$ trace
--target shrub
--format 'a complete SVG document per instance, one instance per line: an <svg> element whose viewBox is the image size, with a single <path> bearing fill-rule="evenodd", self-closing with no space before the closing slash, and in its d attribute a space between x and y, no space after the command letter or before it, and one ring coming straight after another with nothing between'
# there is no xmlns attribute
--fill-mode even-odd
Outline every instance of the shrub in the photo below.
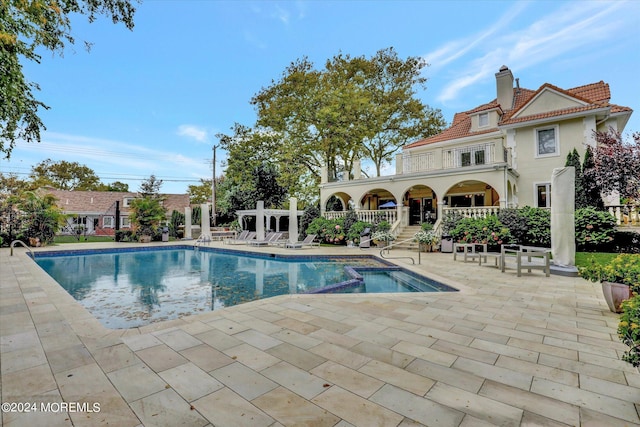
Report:
<svg viewBox="0 0 640 427"><path fill-rule="evenodd" d="M118 242L129 242L134 240L133 233L131 230L117 230L115 233L115 240Z"/></svg>
<svg viewBox="0 0 640 427"><path fill-rule="evenodd" d="M178 234L183 233L183 230L180 229L180 225L184 225L185 219L185 215L178 211L174 210L171 215L169 225L169 235L175 238L182 237Z"/></svg>
<svg viewBox="0 0 640 427"><path fill-rule="evenodd" d="M360 242L360 236L362 232L363 232L365 228L372 228L372 224L362 221L357 221L351 225L346 234L347 240L350 240L357 244Z"/></svg>
<svg viewBox="0 0 640 427"><path fill-rule="evenodd" d="M460 221L464 218L462 214L457 211L453 210L454 211L449 211L443 216L442 225L442 236L450 236L453 231Z"/></svg>
<svg viewBox="0 0 640 427"><path fill-rule="evenodd" d="M433 230L433 224L429 222L423 222L421 225L421 231L427 232Z"/></svg>
<svg viewBox="0 0 640 427"><path fill-rule="evenodd" d="M640 293L640 255L634 254L619 254L608 263L603 265L596 262L595 258L592 257L588 265L580 269L580 275L585 279L594 282L601 281L605 281L625 284L631 287L632 292Z"/></svg>
<svg viewBox="0 0 640 427"><path fill-rule="evenodd" d="M300 220L299 233L298 239L303 241L307 234L318 234L316 233L309 233L306 231L312 222L316 219L320 217L320 208L316 205L308 205L304 210Z"/></svg>
<svg viewBox="0 0 640 427"><path fill-rule="evenodd" d="M23 214L19 239L29 242L38 242L42 244L52 243L55 235L64 220L65 216L55 203L55 198L51 195L46 195L42 197L33 192L27 192L20 201L19 206Z"/></svg>
<svg viewBox="0 0 640 427"><path fill-rule="evenodd" d="M165 210L161 203L160 199L148 197L138 198L131 201L130 206L131 212L129 217L133 228L138 236L145 235L155 236L153 235L157 233L160 221L165 219Z"/></svg>
<svg viewBox="0 0 640 427"><path fill-rule="evenodd" d="M387 232L391 229L391 225L388 221L384 220L381 221L374 225L375 232Z"/></svg>
<svg viewBox="0 0 640 427"><path fill-rule="evenodd" d="M630 348L623 354L622 359L636 367L640 366L640 295L636 293L633 297L622 302L621 306L622 312L618 327L618 334L622 342Z"/></svg>
<svg viewBox="0 0 640 427"><path fill-rule="evenodd" d="M615 233L616 222L614 217L607 212L602 211L598 211L590 207L576 210L575 215L575 234L577 249L584 251L595 251L613 241Z"/></svg>
<svg viewBox="0 0 640 427"><path fill-rule="evenodd" d="M522 209L507 208L509 209L501 209L498 214L498 218L501 223L510 230L510 233L516 243L523 244L526 242L526 238L528 227L526 215L522 214Z"/></svg>
<svg viewBox="0 0 640 427"><path fill-rule="evenodd" d="M549 210L545 209L529 207L528 206L521 209L521 215L523 215L526 220L527 232L526 231L524 242L521 244L536 246L550 247L551 243L551 214Z"/></svg>
<svg viewBox="0 0 640 427"><path fill-rule="evenodd" d="M350 209L345 216L343 224L344 224L344 230L346 234L348 234L350 229L353 225L354 224L358 222L358 217L356 213L353 209Z"/></svg>
<svg viewBox="0 0 640 427"><path fill-rule="evenodd" d="M306 230L307 235L312 234L316 234L320 240L328 243L339 244L345 244L346 242L344 228L344 218L341 218L330 220L329 220L322 217L314 219Z"/></svg>
<svg viewBox="0 0 640 427"><path fill-rule="evenodd" d="M451 235L456 242L461 243L477 243L495 245L510 243L512 239L509 229L502 224L495 215L490 215L485 218L465 218L459 221L456 227L452 230Z"/></svg>

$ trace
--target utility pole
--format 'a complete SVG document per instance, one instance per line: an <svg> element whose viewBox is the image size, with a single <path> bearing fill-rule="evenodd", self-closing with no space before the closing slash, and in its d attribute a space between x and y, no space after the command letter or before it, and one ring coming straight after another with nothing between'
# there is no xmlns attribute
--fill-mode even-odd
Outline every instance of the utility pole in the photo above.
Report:
<svg viewBox="0 0 640 427"><path fill-rule="evenodd" d="M216 178L216 150L218 147L218 145L213 145L213 156L212 167L213 171L212 186L212 222L213 226L216 226L216 196L215 192Z"/></svg>

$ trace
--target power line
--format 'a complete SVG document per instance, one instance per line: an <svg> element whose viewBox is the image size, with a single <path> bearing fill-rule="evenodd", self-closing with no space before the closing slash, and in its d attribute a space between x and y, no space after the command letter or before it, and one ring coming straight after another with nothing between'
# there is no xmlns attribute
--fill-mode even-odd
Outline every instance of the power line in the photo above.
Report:
<svg viewBox="0 0 640 427"><path fill-rule="evenodd" d="M126 176L102 176L97 173L96 174L100 180L111 180L136 181L143 181L148 179L150 177L145 177L132 175ZM171 177L155 176L160 180L168 182L200 182L200 179L193 178L179 177ZM9 172L10 174L17 175L24 175L29 176L31 172Z"/></svg>

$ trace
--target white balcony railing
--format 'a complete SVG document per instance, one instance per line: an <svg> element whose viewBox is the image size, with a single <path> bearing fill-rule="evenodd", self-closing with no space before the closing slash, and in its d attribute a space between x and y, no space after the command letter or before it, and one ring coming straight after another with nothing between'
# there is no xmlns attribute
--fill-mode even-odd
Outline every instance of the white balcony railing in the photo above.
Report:
<svg viewBox="0 0 640 427"><path fill-rule="evenodd" d="M463 207L447 208L443 208L443 213L445 216L450 213L456 213L460 216L467 218L485 218L490 215L497 215L501 207L493 206L486 206L484 207Z"/></svg>
<svg viewBox="0 0 640 427"><path fill-rule="evenodd" d="M616 218L616 222L618 226L634 226L632 227L640 226L640 207L633 205L612 205L606 207L612 215Z"/></svg>
<svg viewBox="0 0 640 427"><path fill-rule="evenodd" d="M456 169L465 167L501 163L506 163L510 168L512 164L511 151L496 143L487 143L465 146L441 151L442 160L440 164L436 161L436 157L441 152L437 151L414 154L405 152L402 156L402 173L405 174L419 172L424 172L441 169Z"/></svg>
<svg viewBox="0 0 640 427"><path fill-rule="evenodd" d="M396 223L397 217L397 209L389 209L387 210L360 210L356 211L357 217L358 215L358 220L367 222L374 223L378 221L378 219L384 220L392 224ZM347 211L328 211L323 214L326 219L335 219L343 217L347 214Z"/></svg>
<svg viewBox="0 0 640 427"><path fill-rule="evenodd" d="M443 169L457 168L471 166L481 165L494 163L495 155L494 151L495 145L494 143L486 143L461 147L449 150L443 151ZM504 161L501 157L499 161Z"/></svg>
<svg viewBox="0 0 640 427"><path fill-rule="evenodd" d="M403 155L403 172L408 173L435 170L435 158L434 153L430 152L427 153L423 153L411 155Z"/></svg>

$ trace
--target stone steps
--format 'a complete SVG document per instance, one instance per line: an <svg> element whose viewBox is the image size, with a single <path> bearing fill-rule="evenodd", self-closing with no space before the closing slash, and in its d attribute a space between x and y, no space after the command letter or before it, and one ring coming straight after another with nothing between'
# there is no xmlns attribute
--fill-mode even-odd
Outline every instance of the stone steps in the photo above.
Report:
<svg viewBox="0 0 640 427"><path fill-rule="evenodd" d="M396 241L403 241L412 238L417 232L421 230L421 226L408 226L403 228L401 232L397 237ZM411 241L402 243L393 246L393 249L418 250L418 243Z"/></svg>

